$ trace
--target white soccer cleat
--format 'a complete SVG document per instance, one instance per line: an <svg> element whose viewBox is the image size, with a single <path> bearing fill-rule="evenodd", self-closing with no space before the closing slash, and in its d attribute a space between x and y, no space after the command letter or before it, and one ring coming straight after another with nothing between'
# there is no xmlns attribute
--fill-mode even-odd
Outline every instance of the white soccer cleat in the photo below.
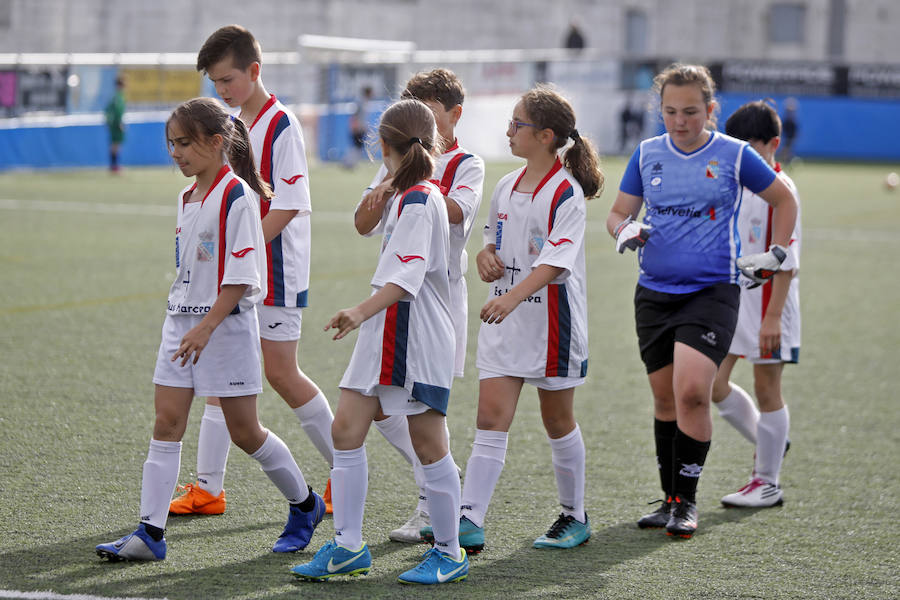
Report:
<svg viewBox="0 0 900 600"><path fill-rule="evenodd" d="M423 541L420 531L422 528L430 526L430 519L428 515L420 510L416 510L405 524L399 528L394 530L389 533L389 537L392 541L406 543L418 543Z"/></svg>
<svg viewBox="0 0 900 600"><path fill-rule="evenodd" d="M780 486L766 481L755 476L751 481L735 493L724 496L720 502L726 507L751 508L764 508L781 505L783 502L783 492Z"/></svg>

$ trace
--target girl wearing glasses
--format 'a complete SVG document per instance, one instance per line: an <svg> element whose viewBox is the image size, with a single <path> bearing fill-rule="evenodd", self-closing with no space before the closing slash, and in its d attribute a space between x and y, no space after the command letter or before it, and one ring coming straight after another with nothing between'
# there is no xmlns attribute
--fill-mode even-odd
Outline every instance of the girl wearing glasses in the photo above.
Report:
<svg viewBox="0 0 900 600"><path fill-rule="evenodd" d="M480 371L480 387L475 438L465 477L460 524L460 542L471 554L484 548L484 519L494 489L504 465L508 436L523 383L537 386L542 418L548 435L562 512L546 533L535 540L534 547L570 548L588 541L591 529L584 508L585 447L574 414L574 389L585 381L588 359L584 236L586 211L585 199L598 196L604 183L598 157L591 143L577 133L575 114L569 102L551 87L539 86L524 94L515 107L507 131L512 155L525 159L527 165L502 177L494 191L484 235L485 248L477 255L478 276L490 285L487 302L482 309L476 365ZM572 142L561 156L558 151Z"/></svg>

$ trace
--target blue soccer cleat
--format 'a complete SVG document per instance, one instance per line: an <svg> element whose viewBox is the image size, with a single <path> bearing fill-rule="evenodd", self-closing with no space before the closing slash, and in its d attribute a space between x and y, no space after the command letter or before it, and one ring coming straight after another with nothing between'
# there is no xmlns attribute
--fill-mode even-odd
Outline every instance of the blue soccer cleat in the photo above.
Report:
<svg viewBox="0 0 900 600"><path fill-rule="evenodd" d="M314 508L307 512L302 511L298 505L291 505L288 520L282 533L276 541L273 547L273 552L287 553L302 550L308 545L315 529L325 516L325 504L322 498L310 489L309 493L314 497Z"/></svg>
<svg viewBox="0 0 900 600"><path fill-rule="evenodd" d="M165 537L156 542L146 531L145 524L141 523L136 531L113 542L96 545L96 552L101 558L105 558L112 562L121 560L144 561L165 560L167 548Z"/></svg>
<svg viewBox="0 0 900 600"><path fill-rule="evenodd" d="M469 555L478 554L484 549L485 539L484 528L476 525L466 517L460 517L459 532L459 544ZM434 537L432 527L428 526L421 529L420 534L423 540L427 543L434 544Z"/></svg>
<svg viewBox="0 0 900 600"><path fill-rule="evenodd" d="M564 549L576 547L587 542L591 535L590 522L585 512L585 523L580 522L570 515L561 514L546 533L535 540L533 544L534 548L560 548Z"/></svg>
<svg viewBox="0 0 900 600"><path fill-rule="evenodd" d="M352 551L340 546L332 539L317 552L311 561L305 564L294 566L290 571L298 578L313 581L325 581L337 575L346 575L350 576L365 575L371 570L371 555L365 542L358 550Z"/></svg>
<svg viewBox="0 0 900 600"><path fill-rule="evenodd" d="M455 560L451 556L433 548L425 553L424 560L415 567L401 574L398 578L399 583L430 585L435 584L457 582L464 580L468 574L468 558L466 552L461 549L459 559Z"/></svg>

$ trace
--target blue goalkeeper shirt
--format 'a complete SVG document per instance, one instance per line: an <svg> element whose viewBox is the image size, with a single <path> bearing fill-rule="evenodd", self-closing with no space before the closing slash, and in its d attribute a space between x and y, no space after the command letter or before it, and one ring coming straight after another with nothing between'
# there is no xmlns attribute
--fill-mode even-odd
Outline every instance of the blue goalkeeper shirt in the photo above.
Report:
<svg viewBox="0 0 900 600"><path fill-rule="evenodd" d="M647 288L668 293L690 293L720 282L738 282L737 258L740 254L740 240L737 228L737 219L743 186L756 193L766 189L777 175L748 143L713 131L708 141L700 148L690 153L684 153L675 146L666 134L643 141L632 156L621 182L620 191L642 197L646 211L643 221L652 227L649 238L639 253L640 274L638 283Z"/></svg>

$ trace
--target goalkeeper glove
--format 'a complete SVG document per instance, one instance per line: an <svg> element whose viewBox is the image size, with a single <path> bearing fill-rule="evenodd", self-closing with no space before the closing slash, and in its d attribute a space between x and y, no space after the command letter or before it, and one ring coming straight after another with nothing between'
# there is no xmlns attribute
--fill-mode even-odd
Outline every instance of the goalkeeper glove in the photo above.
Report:
<svg viewBox="0 0 900 600"><path fill-rule="evenodd" d="M619 253L624 253L626 248L636 251L636 248L644 246L650 235L651 226L642 223L634 220L632 216L630 216L617 226L614 232L616 240L616 248Z"/></svg>
<svg viewBox="0 0 900 600"><path fill-rule="evenodd" d="M747 289L751 289L765 283L776 274L787 257L787 249L779 245L772 245L767 252L743 256L737 259L737 265L743 275L753 282Z"/></svg>

